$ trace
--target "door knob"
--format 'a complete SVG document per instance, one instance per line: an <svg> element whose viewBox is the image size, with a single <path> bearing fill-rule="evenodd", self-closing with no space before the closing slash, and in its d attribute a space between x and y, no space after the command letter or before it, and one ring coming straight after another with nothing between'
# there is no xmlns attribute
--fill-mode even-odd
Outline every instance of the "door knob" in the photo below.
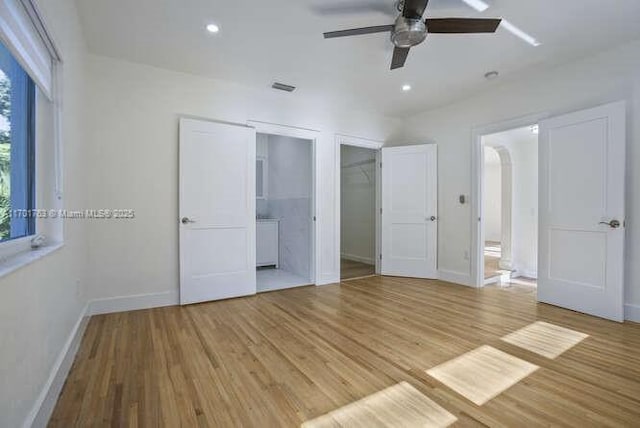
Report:
<svg viewBox="0 0 640 428"><path fill-rule="evenodd" d="M181 223L185 225L191 223L195 223L195 220L192 220L187 217L183 217L181 220Z"/></svg>
<svg viewBox="0 0 640 428"><path fill-rule="evenodd" d="M614 219L608 222L601 222L598 224L607 225L611 227L611 228L616 229L620 227L621 225L620 221Z"/></svg>
<svg viewBox="0 0 640 428"><path fill-rule="evenodd" d="M437 219L437 217L435 216L431 216L429 219L430 221L435 222Z"/></svg>

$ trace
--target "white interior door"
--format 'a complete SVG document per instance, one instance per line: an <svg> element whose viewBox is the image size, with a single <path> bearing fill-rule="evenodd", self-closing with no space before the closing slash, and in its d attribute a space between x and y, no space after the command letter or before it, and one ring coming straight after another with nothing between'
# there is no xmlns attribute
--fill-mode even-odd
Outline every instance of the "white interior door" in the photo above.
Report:
<svg viewBox="0 0 640 428"><path fill-rule="evenodd" d="M540 123L540 232L538 294L539 301L618 321L623 321L624 224L625 130L625 103L615 103L546 120Z"/></svg>
<svg viewBox="0 0 640 428"><path fill-rule="evenodd" d="M386 275L425 278L437 278L437 145L421 145L389 148L382 148L382 253L381 274Z"/></svg>
<svg viewBox="0 0 640 428"><path fill-rule="evenodd" d="M180 177L179 181L180 241L180 302L186 304L256 294L255 201L256 140L254 128L186 119L181 119L180 124Z"/></svg>

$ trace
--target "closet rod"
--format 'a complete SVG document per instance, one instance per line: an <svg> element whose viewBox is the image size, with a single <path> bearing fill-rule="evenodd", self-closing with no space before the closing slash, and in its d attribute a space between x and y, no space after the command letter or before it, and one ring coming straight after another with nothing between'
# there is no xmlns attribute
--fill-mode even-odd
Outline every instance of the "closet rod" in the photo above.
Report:
<svg viewBox="0 0 640 428"><path fill-rule="evenodd" d="M352 164L344 165L340 168L347 168L360 166L364 165L371 164L375 163L375 159L369 159L371 160L366 160L352 163Z"/></svg>

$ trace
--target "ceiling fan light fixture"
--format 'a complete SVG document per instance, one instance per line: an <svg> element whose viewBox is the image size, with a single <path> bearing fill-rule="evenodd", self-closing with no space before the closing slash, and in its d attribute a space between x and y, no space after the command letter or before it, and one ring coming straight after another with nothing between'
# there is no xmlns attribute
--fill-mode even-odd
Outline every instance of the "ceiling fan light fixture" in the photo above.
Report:
<svg viewBox="0 0 640 428"><path fill-rule="evenodd" d="M424 42L429 34L472 34L495 33L502 20L497 18L423 18L430 0L405 0L398 3L402 5L402 12L393 25L381 25L326 32L323 35L325 39L331 39L341 37L360 36L378 33L390 33L390 40L394 46L390 70L394 70L404 67L411 48ZM484 9L486 5L476 0L471 2L479 9Z"/></svg>
<svg viewBox="0 0 640 428"><path fill-rule="evenodd" d="M481 0L463 0L465 3L474 9L480 12L483 12L489 8L488 4Z"/></svg>
<svg viewBox="0 0 640 428"><path fill-rule="evenodd" d="M418 19L406 18L401 16L396 21L394 30L391 34L391 40L394 45L399 48L409 48L417 45L423 42L427 36L427 27L425 23L422 19Z"/></svg>

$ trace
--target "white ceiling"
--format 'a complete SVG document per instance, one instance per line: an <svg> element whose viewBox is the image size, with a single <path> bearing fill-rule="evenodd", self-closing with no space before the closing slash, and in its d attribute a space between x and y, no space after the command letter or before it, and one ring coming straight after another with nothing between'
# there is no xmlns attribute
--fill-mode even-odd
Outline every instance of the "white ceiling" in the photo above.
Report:
<svg viewBox="0 0 640 428"><path fill-rule="evenodd" d="M426 15L433 17L504 17L542 42L542 46L532 47L503 29L494 35L430 35L426 42L412 49L405 69L389 71L392 46L386 33L340 39L324 40L321 34L326 31L393 23L394 16L380 12L333 14L319 13L318 8L327 5L346 5L364 2L390 6L392 0L77 0L89 48L94 53L179 71L234 81L256 87L267 87L275 80L300 87L291 97L320 97L350 102L392 116L417 112L456 100L494 84L483 79L485 71L500 70L501 78L514 76L531 67L557 64L625 42L640 38L640 0L486 0L492 6L481 14L458 0L431 0ZM203 27L213 21L222 29L218 35L208 34ZM412 85L413 91L404 94L400 89L405 82Z"/></svg>

